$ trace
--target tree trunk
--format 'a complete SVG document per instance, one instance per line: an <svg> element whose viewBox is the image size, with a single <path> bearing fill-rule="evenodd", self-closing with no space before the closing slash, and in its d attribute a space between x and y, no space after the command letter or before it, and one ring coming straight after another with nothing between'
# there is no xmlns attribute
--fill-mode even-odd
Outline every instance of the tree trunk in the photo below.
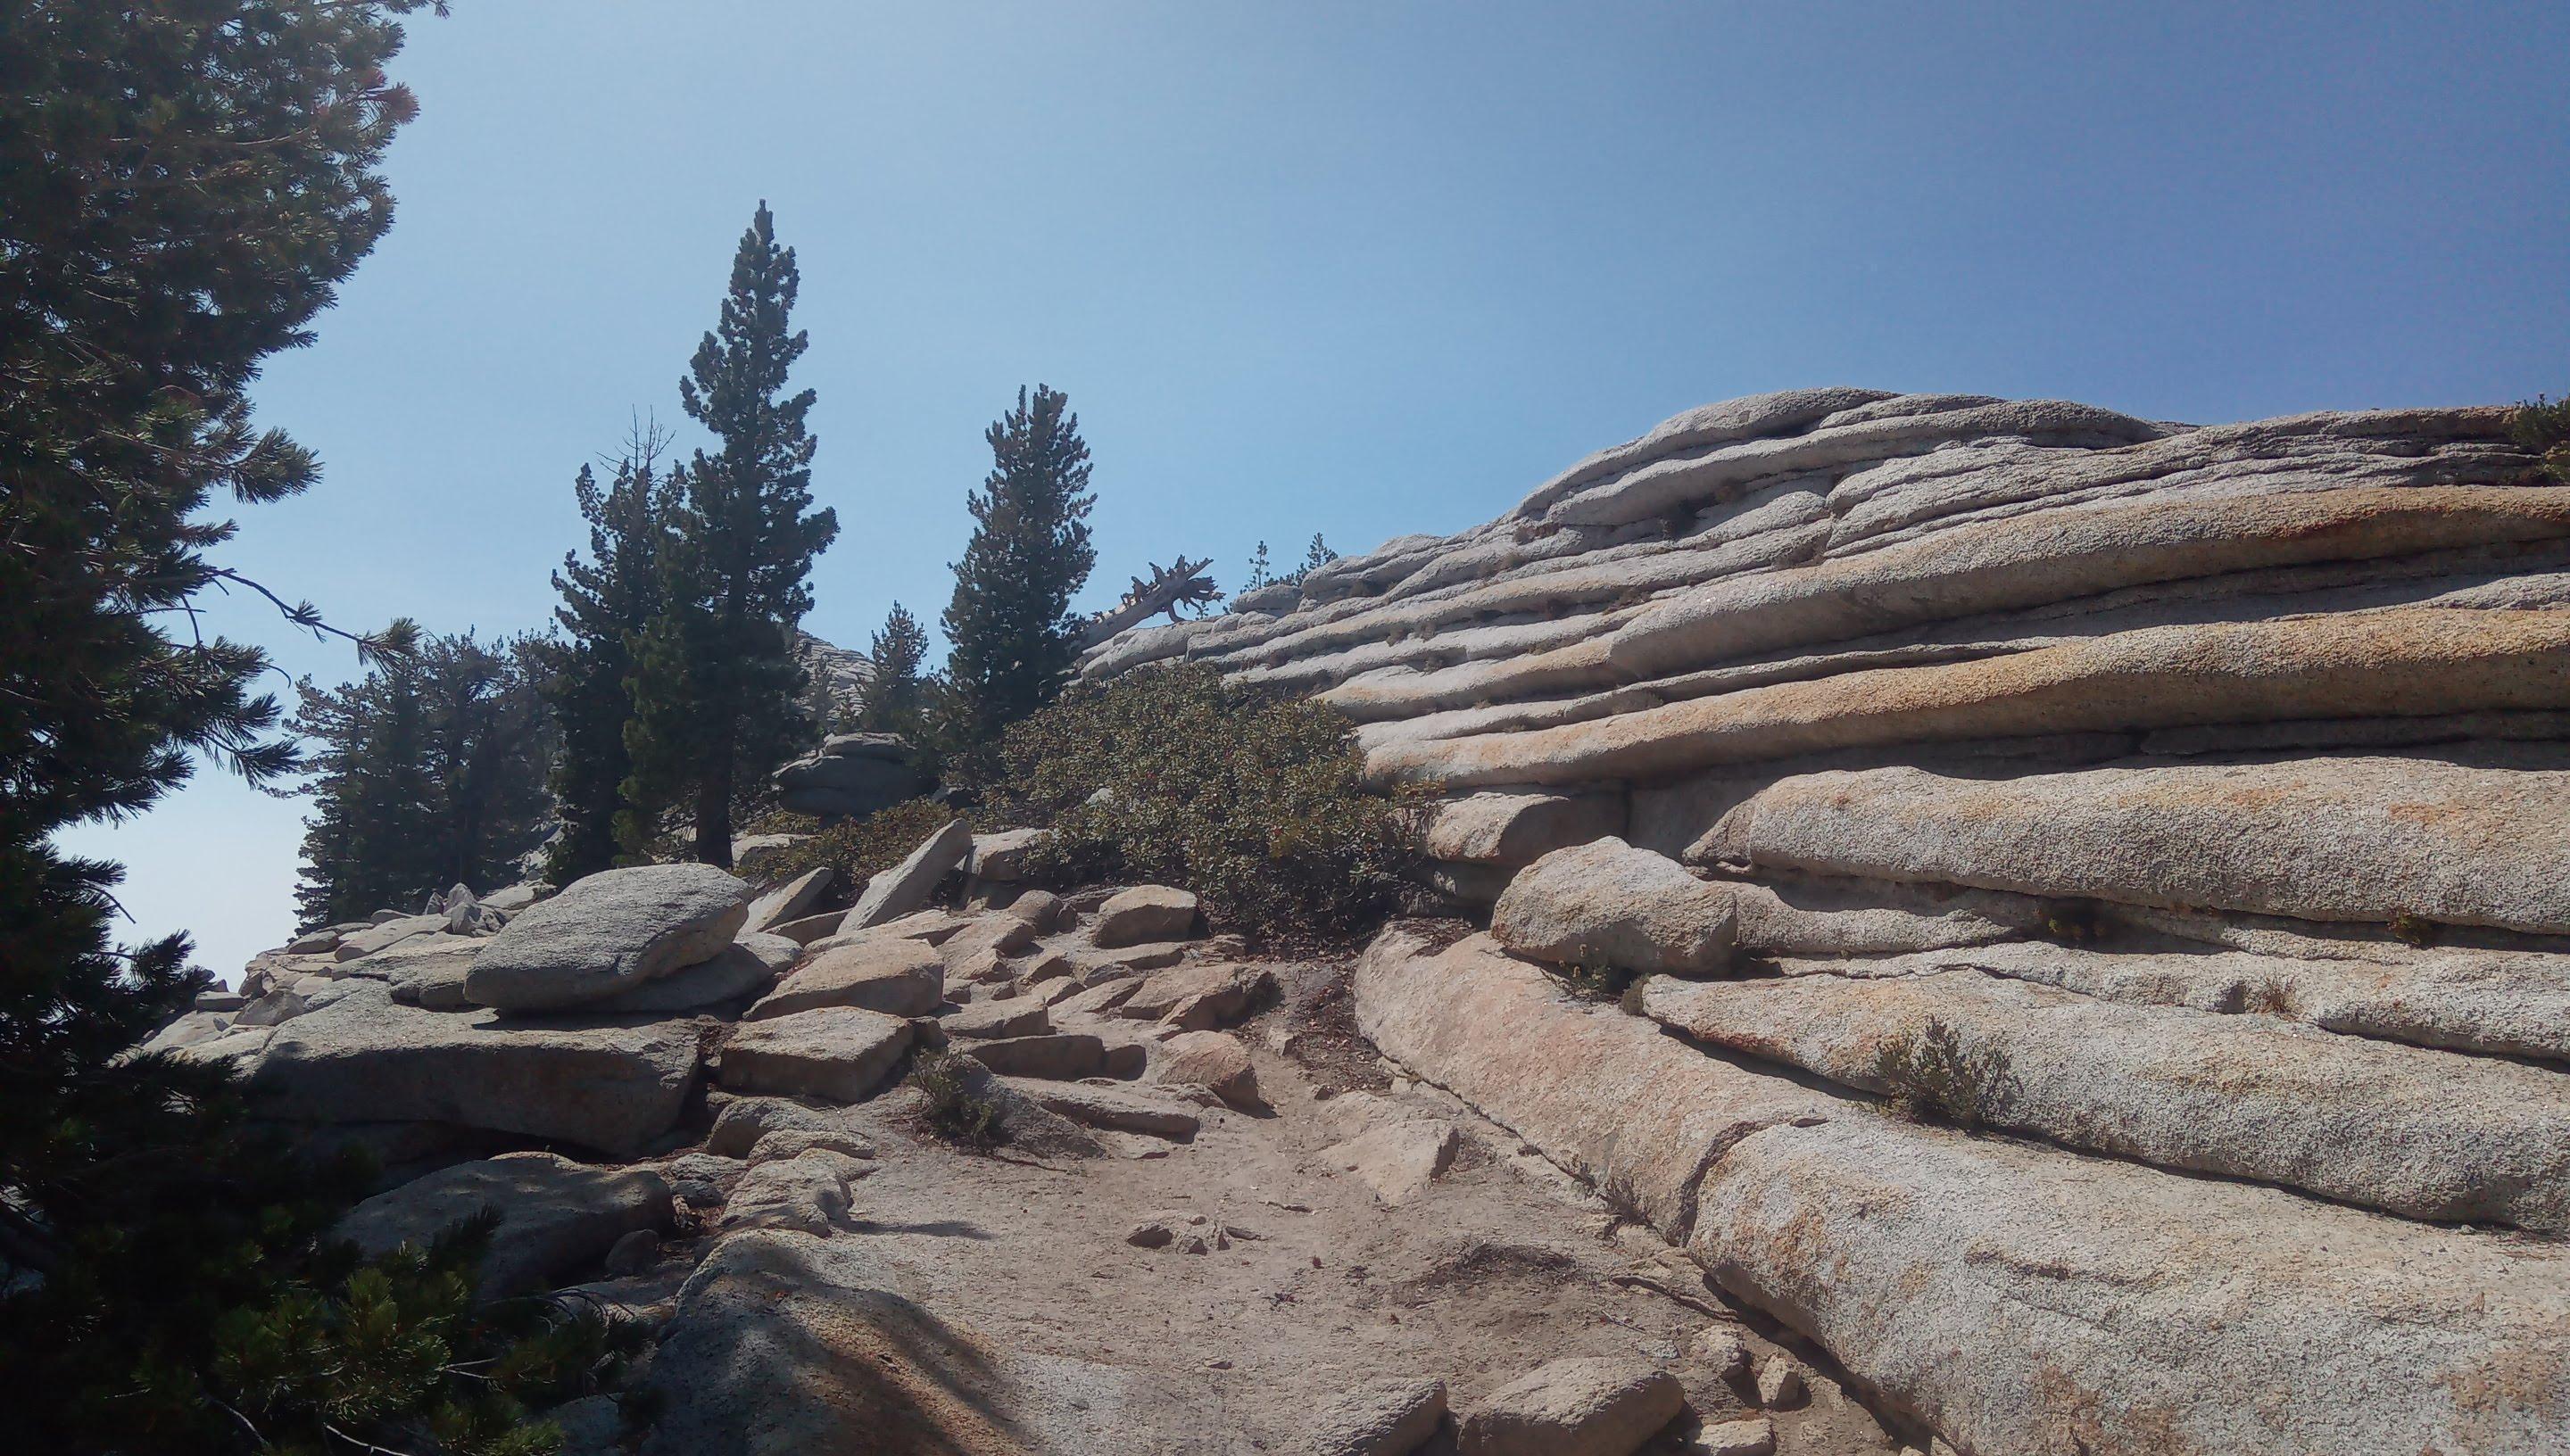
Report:
<svg viewBox="0 0 2570 1456"><path fill-rule="evenodd" d="M731 764L729 752L718 753L699 785L694 817L695 834L694 851L698 862L726 869L732 867L730 810Z"/></svg>

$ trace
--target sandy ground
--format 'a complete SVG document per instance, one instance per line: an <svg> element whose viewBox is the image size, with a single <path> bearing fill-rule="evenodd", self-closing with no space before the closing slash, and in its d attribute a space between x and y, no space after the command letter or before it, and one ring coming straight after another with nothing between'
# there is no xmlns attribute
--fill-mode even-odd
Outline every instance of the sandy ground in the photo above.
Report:
<svg viewBox="0 0 2570 1456"><path fill-rule="evenodd" d="M1758 1317L1733 1308L1655 1235L1622 1223L1579 1185L1442 1092L1390 1077L1346 1022L1344 961L1277 964L1284 998L1233 1031L1252 1049L1267 1112L1206 1109L1201 1133L1160 1156L1047 1162L1016 1154L978 1155L923 1138L885 1117L879 1170L856 1185L855 1236L903 1267L922 1305L1001 1349L1090 1361L1137 1374L1135 1449L1235 1452L1303 1450L1317 1405L1355 1380L1393 1375L1442 1377L1458 1410L1550 1359L1572 1355L1633 1355L1664 1364L1688 1385L1692 1410L1647 1450L1690 1452L1694 1426L1757 1415L1753 1372L1729 1381L1688 1354L1694 1337L1712 1325L1733 1329L1757 1361L1792 1357L1810 1380L1809 1399L1774 1415L1778 1450L1791 1456L1898 1451L1903 1443L1807 1354L1772 1343ZM1450 1119L1465 1135L1455 1166L1421 1198L1395 1209L1321 1153L1343 1135L1329 1104L1355 1088L1374 1088ZM1249 1234L1207 1254L1135 1248L1125 1238L1141 1222L1174 1210ZM1097 1029L1063 1016L1063 1030Z"/></svg>

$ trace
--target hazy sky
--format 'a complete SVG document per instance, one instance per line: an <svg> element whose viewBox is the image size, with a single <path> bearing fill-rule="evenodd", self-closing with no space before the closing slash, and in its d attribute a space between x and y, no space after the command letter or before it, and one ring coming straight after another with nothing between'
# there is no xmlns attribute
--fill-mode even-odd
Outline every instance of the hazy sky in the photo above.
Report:
<svg viewBox="0 0 2570 1456"><path fill-rule="evenodd" d="M801 259L819 501L837 508L843 535L816 569L813 631L860 648L895 598L934 624L988 457L980 432L1025 383L1067 389L1095 455L1098 606L1150 560L1210 552L1226 587L1259 538L1290 557L1316 529L1343 550L1487 520L1567 461L1708 399L1816 383L2080 399L2152 417L2214 422L2323 408L2502 401L2570 386L2570 5L1956 4L1005 4L752 0L456 0L451 19L419 18L397 70L425 107L389 157L399 220L304 350L269 367L260 406L325 459L326 480L303 499L251 512L223 560L354 625L410 614L434 630L517 631L547 620L551 567L583 539L568 483L642 411L681 427L674 381L714 314L736 238L762 196ZM288 934L301 804L259 797L211 772L138 823L66 839L129 862L136 934L190 928L220 973ZM240 605L216 614L298 673L345 677L353 662Z"/></svg>

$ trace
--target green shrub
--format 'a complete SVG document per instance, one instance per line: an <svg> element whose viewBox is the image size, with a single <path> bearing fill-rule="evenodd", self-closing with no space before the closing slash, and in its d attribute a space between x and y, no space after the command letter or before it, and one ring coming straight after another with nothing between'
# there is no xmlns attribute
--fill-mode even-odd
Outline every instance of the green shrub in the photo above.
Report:
<svg viewBox="0 0 2570 1456"><path fill-rule="evenodd" d="M1940 1018L1930 1017L1920 1032L1902 1032L1886 1041L1877 1052L1877 1073L1887 1085L1894 1108L1911 1119L1940 1121L1971 1130L1993 1121L2019 1089L2008 1056L1996 1047L1968 1051L1953 1027Z"/></svg>
<svg viewBox="0 0 2570 1456"><path fill-rule="evenodd" d="M1004 817L1057 831L1036 868L1056 884L1141 879L1195 891L1215 925L1251 935L1357 933L1396 910L1414 857L1417 829L1408 803L1369 792L1361 785L1361 761L1348 720L1324 706L1282 692L1229 685L1209 666L1179 665L1142 670L1101 685L1081 684L1006 733L986 796Z"/></svg>
<svg viewBox="0 0 2570 1456"><path fill-rule="evenodd" d="M997 1100L977 1090L961 1058L946 1049L922 1049L914 1058L908 1081L921 1093L919 1116L922 1127L939 1139L978 1151L986 1151L1007 1141L1001 1106Z"/></svg>
<svg viewBox="0 0 2570 1456"><path fill-rule="evenodd" d="M2542 457L2544 472L2562 484L2570 484L2570 396L2556 403L2542 395L2533 402L2519 405L2511 418L2511 438L2517 445Z"/></svg>
<svg viewBox="0 0 2570 1456"><path fill-rule="evenodd" d="M951 807L926 798L897 803L861 820L842 821L787 847L758 850L742 858L736 872L755 883L788 880L816 867L828 866L836 872L837 895L850 895L870 877L901 862L959 813ZM794 832L791 816L777 816L760 822L776 826L775 832Z"/></svg>

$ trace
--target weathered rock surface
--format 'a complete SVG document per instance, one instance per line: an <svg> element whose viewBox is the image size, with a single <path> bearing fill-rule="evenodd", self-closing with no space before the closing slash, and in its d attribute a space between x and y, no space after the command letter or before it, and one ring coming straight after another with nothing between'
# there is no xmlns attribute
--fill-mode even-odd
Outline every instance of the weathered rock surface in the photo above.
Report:
<svg viewBox="0 0 2570 1456"><path fill-rule="evenodd" d="M912 1032L909 1021L873 1010L834 1005L741 1022L719 1052L715 1072L721 1085L738 1091L781 1096L811 1096L844 1103L859 1101L874 1091L911 1043Z"/></svg>
<svg viewBox="0 0 2570 1456"><path fill-rule="evenodd" d="M1867 981L1820 975L1766 981L1689 984L1656 978L1644 990L1650 1016L1707 1042L1786 1063L1874 1093L1892 1090L1877 1060L1888 1045L1935 1020L1950 1029L1966 1056L1997 1055L2012 1083L1993 1121L2062 1143L2166 1167L2270 1182L2421 1220L2503 1223L2555 1234L2570 1230L2570 1075L2513 1063L2457 1056L2308 1030L2269 1017L2128 1006L1964 970Z"/></svg>
<svg viewBox="0 0 2570 1456"><path fill-rule="evenodd" d="M1848 1115L1815 1126L1770 1128L1735 1145L1704 1179L1692 1248L1726 1288L1810 1332L1861 1378L1896 1394L1962 1450L2138 1454L2332 1451L2529 1453L2552 1449L2570 1416L2570 1271L2558 1247L2421 1226L2247 1186L2175 1176L2119 1163Z"/></svg>
<svg viewBox="0 0 2570 1456"><path fill-rule="evenodd" d="M1153 1020L1190 1030L1213 1030L1240 1018L1257 999L1273 990L1273 977L1262 968L1222 962L1171 966L1149 973L1116 1008L1121 1015L1136 1019Z"/></svg>
<svg viewBox="0 0 2570 1456"><path fill-rule="evenodd" d="M1397 1207L1419 1200L1452 1165L1461 1141L1453 1125L1425 1118L1393 1119L1323 1151L1322 1158L1360 1179L1387 1205Z"/></svg>
<svg viewBox="0 0 2570 1456"><path fill-rule="evenodd" d="M973 1057L1002 1078L1043 1078L1067 1080L1101 1075L1106 1068L1106 1049L1100 1037L1083 1033L1031 1035L976 1042L971 1049Z"/></svg>
<svg viewBox="0 0 2570 1456"><path fill-rule="evenodd" d="M332 952L337 960L346 961L374 954L413 936L443 932L448 928L444 913L388 918L368 928L338 938Z"/></svg>
<svg viewBox="0 0 2570 1456"><path fill-rule="evenodd" d="M1622 796L1603 794L1569 795L1486 791L1436 803L1429 817L1423 843L1428 853L1440 861L1521 868L1551 852L1624 833L1626 810Z"/></svg>
<svg viewBox="0 0 2570 1456"><path fill-rule="evenodd" d="M842 921L842 933L876 927L920 910L941 882L971 850L973 839L968 823L957 818L933 834L898 865L871 878Z"/></svg>
<svg viewBox="0 0 2570 1456"><path fill-rule="evenodd" d="M1162 1084L1205 1087L1231 1107L1251 1112L1263 1105L1252 1060L1237 1038L1220 1031L1186 1031L1169 1039L1151 1064L1152 1079Z"/></svg>
<svg viewBox="0 0 2570 1456"><path fill-rule="evenodd" d="M827 738L819 751L778 768L772 776L780 806L791 812L826 818L861 818L913 797L928 788L914 764L914 752L897 735L847 734Z"/></svg>
<svg viewBox="0 0 2570 1456"><path fill-rule="evenodd" d="M334 1233L355 1243L369 1257L378 1257L405 1243L424 1248L451 1226L489 1208L501 1217L480 1267L480 1296L495 1298L551 1287L564 1278L600 1264L625 1235L670 1229L673 1215L669 1188L657 1174L645 1170L591 1168L549 1153L519 1153L447 1168L364 1201L342 1218Z"/></svg>
<svg viewBox="0 0 2570 1456"><path fill-rule="evenodd" d="M1201 1128L1201 1116L1191 1105L1133 1089L1080 1082L1004 1078L1005 1084L1042 1107L1085 1126L1176 1139L1191 1137Z"/></svg>
<svg viewBox="0 0 2570 1456"><path fill-rule="evenodd" d="M594 1001L711 957L732 941L747 915L747 887L724 871L703 865L655 865L603 872L580 881L517 915L483 947L467 974L465 994L475 1004L515 1010L550 1009Z"/></svg>
<svg viewBox="0 0 2570 1456"><path fill-rule="evenodd" d="M964 867L968 875L980 880L1014 884L1028 878L1031 858L1054 838L1052 831L1041 829L1017 829L976 836Z"/></svg>
<svg viewBox="0 0 2570 1456"><path fill-rule="evenodd" d="M920 940L889 934L860 936L818 951L745 1013L745 1019L754 1021L829 1006L855 1007L897 1016L923 1015L934 1009L944 993L945 967L937 948Z"/></svg>
<svg viewBox="0 0 2570 1456"><path fill-rule="evenodd" d="M1555 1360L1482 1399L1460 1422L1457 1445L1462 1456L1629 1456L1684 1408L1684 1391L1676 1377L1643 1360L1590 1357Z"/></svg>
<svg viewBox="0 0 2570 1456"><path fill-rule="evenodd" d="M1042 1001L1022 997L978 1003L940 1017L939 1023L950 1037L969 1039L1007 1038L1046 1034L1052 1030L1048 1009Z"/></svg>
<svg viewBox="0 0 2570 1456"><path fill-rule="evenodd" d="M1309 1456L1409 1456L1436 1434L1447 1410L1447 1393L1443 1380L1381 1376L1347 1387L1314 1415Z"/></svg>
<svg viewBox="0 0 2570 1456"><path fill-rule="evenodd" d="M2109 768L1980 783L1902 767L1787 778L1726 815L1690 856L1742 865L2098 899L2165 908L2210 907L2320 920L2390 921L2406 913L2441 922L2570 933L2570 884L2556 870L2570 851L2570 773L2475 767L2427 759L2312 758L2281 764Z"/></svg>
<svg viewBox="0 0 2570 1456"><path fill-rule="evenodd" d="M1198 901L1192 893L1161 886L1141 886L1119 892L1102 903L1089 928L1091 942L1102 949L1189 938L1194 932L1199 911Z"/></svg>
<svg viewBox="0 0 2570 1456"><path fill-rule="evenodd" d="M725 1202L721 1226L726 1231L750 1229L785 1230L827 1238L850 1216L853 1183L871 1170L869 1165L841 1151L815 1147L796 1151L792 1156L753 1161L753 1166L735 1184Z"/></svg>
<svg viewBox="0 0 2570 1456"><path fill-rule="evenodd" d="M497 1012L438 1012L398 1005L380 983L354 979L333 986L333 999L280 1026L204 1045L240 1066L263 1113L296 1122L389 1121L436 1122L557 1140L622 1156L673 1126L699 1066L695 1031L688 1023L618 1017L568 1017L541 1022L505 1020Z"/></svg>
<svg viewBox="0 0 2570 1456"><path fill-rule="evenodd" d="M830 866L819 866L765 892L752 901L744 922L746 930L754 932L768 931L783 923L803 916L831 883L835 873Z"/></svg>
<svg viewBox="0 0 2570 1456"><path fill-rule="evenodd" d="M1735 935L1732 898L1725 889L1700 882L1674 861L1610 837L1545 855L1513 878L1493 909L1492 938L1512 951L1557 964L1687 974L1714 974L1729 964Z"/></svg>

